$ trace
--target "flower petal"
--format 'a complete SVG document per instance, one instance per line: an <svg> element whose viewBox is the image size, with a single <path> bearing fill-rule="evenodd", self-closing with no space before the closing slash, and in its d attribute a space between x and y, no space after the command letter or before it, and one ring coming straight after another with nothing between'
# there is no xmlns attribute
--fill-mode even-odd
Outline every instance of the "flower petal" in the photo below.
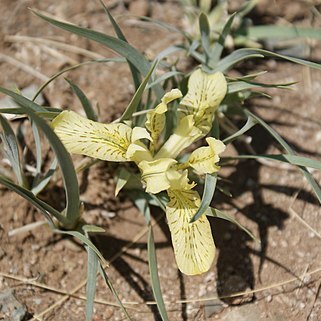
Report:
<svg viewBox="0 0 321 321"><path fill-rule="evenodd" d="M198 69L190 76L188 84L188 91L186 95L182 100L179 110L185 115L194 115L195 126L202 130L204 136L207 134L211 128L214 115L214 113L226 94L227 90L227 84L224 75L220 72L212 74L205 73L200 69Z"/></svg>
<svg viewBox="0 0 321 321"><path fill-rule="evenodd" d="M180 153L183 150L190 145L201 136L201 131L194 126L193 116L190 115L185 117L180 120L177 127L172 135L168 139L158 152L155 157L156 159L161 158L176 158Z"/></svg>
<svg viewBox="0 0 321 321"><path fill-rule="evenodd" d="M162 99L162 102L154 109L150 111L147 115L147 119L145 125L151 134L154 145L155 144L157 143L157 140L164 128L166 119L165 114L167 110L167 104L173 101L174 100L182 97L182 93L178 89L174 89L167 93L166 93Z"/></svg>
<svg viewBox="0 0 321 321"><path fill-rule="evenodd" d="M219 161L219 154L225 150L225 146L223 142L212 137L205 138L209 146L207 147L201 147L192 152L188 160L189 165L195 169L199 174L210 174L214 173L218 171L220 167L215 164Z"/></svg>
<svg viewBox="0 0 321 321"><path fill-rule="evenodd" d="M157 159L159 160L149 161L141 161L138 165L142 173L141 179L146 183L146 192L156 194L160 192L169 188L170 184L167 176L167 172L171 166L177 163L174 159L168 158Z"/></svg>
<svg viewBox="0 0 321 321"><path fill-rule="evenodd" d="M194 275L203 273L209 270L214 259L215 255L215 247L211 230L210 225L205 215L201 216L198 220L192 223L189 223L190 219L194 216L200 204L200 198L197 192L192 190L186 190L182 191L169 189L168 193L170 200L166 208L166 214L171 234L174 251L177 264L181 272L188 275Z"/></svg>
<svg viewBox="0 0 321 321"><path fill-rule="evenodd" d="M122 123L114 124L104 124L92 121L71 111L63 111L52 121L52 127L67 149L71 153L80 154L109 161L118 161L116 162L128 161L126 154L128 147L131 142L132 129L128 126Z"/></svg>

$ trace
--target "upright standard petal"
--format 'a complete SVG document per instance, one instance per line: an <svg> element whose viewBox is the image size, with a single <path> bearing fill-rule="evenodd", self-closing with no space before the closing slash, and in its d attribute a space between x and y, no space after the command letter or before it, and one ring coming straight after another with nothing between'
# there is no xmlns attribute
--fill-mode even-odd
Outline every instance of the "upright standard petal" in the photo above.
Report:
<svg viewBox="0 0 321 321"><path fill-rule="evenodd" d="M177 161L173 159L169 158L163 158L158 160L148 161L141 161L138 165L141 171L141 179L145 182L146 186L146 192L153 193L151 194L156 194L162 191L167 190L170 186L170 182L167 174L170 169L173 165L177 163Z"/></svg>
<svg viewBox="0 0 321 321"><path fill-rule="evenodd" d="M186 148L199 138L201 137L201 131L194 126L193 116L191 115L185 117L180 120L177 127L172 135L168 139L161 148L155 156L156 159L163 158L175 158Z"/></svg>
<svg viewBox="0 0 321 321"><path fill-rule="evenodd" d="M225 146L223 142L212 137L208 137L206 140L209 146L207 147L201 147L192 152L188 160L188 164L193 168L200 174L210 174L214 173L218 171L220 167L215 164L219 162L219 154L225 150Z"/></svg>
<svg viewBox="0 0 321 321"><path fill-rule="evenodd" d="M211 128L215 112L221 102L225 96L227 91L227 84L224 75L220 72L212 74L205 73L200 69L198 69L190 76L188 84L188 91L182 100L179 110L184 115L194 115L195 126L202 130L203 136L207 134Z"/></svg>
<svg viewBox="0 0 321 321"><path fill-rule="evenodd" d="M162 101L156 108L152 110L147 113L145 126L151 134L152 140L152 144L151 149L153 150L155 145L156 145L158 138L163 130L165 125L166 119L165 114L168 108L167 109L167 104L173 101L174 100L182 97L182 93L178 89L174 89L167 93L166 93L162 99Z"/></svg>
<svg viewBox="0 0 321 321"><path fill-rule="evenodd" d="M71 111L63 111L52 121L52 127L65 146L67 150L71 153L84 155L104 160L117 162L128 161L126 154L128 148L131 143L132 129L128 126L122 123L112 124L104 124L92 121Z"/></svg>
<svg viewBox="0 0 321 321"><path fill-rule="evenodd" d="M170 200L166 207L166 214L171 234L174 251L177 264L180 271L188 275L195 275L203 273L209 270L214 259L215 255L215 247L210 225L205 215L201 216L198 220L192 223L189 223L191 219L195 214L200 205L200 198L197 192L192 190L174 190L168 189L168 193Z"/></svg>

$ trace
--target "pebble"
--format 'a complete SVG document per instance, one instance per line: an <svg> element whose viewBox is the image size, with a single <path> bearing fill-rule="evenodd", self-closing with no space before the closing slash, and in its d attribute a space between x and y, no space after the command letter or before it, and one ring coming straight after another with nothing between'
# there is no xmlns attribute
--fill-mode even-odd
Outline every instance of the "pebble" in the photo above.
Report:
<svg viewBox="0 0 321 321"><path fill-rule="evenodd" d="M15 295L13 290L9 288L7 290L0 292L0 315L4 317L4 320L18 321L22 321L25 317L27 313L26 307L16 299Z"/></svg>
<svg viewBox="0 0 321 321"><path fill-rule="evenodd" d="M149 16L150 8L150 6L149 1L145 0L133 0L135 1L130 1L129 8L130 13L137 16Z"/></svg>

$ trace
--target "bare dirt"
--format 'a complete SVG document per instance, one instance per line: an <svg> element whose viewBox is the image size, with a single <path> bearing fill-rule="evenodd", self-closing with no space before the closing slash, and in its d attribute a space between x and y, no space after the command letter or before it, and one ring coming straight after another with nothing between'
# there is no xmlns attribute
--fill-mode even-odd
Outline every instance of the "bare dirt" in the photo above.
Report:
<svg viewBox="0 0 321 321"><path fill-rule="evenodd" d="M156 210L154 214L154 229L160 278L170 320L215 320L238 321L273 320L314 321L321 320L320 276L321 272L320 236L306 226L302 220L321 234L320 206L299 170L274 163L259 163L255 161L247 161L221 170L233 197L228 198L217 192L214 199L215 206L229 212L254 233L261 243L257 243L235 225L215 219L211 221L218 254L211 270L206 274L190 278L179 273L175 264L169 233L164 216ZM54 233L46 226L9 236L12 231L30 223L43 220L42 216L28 203L12 192L0 186L0 293L13 288L15 299L26 308L25 320L85 320L85 288L87 257L81 245L71 239ZM22 1L0 0L2 12L0 19L0 85L9 88L24 88L32 84L41 85L46 78L70 64L94 58L92 52L104 57L116 56L103 47L52 27L29 12L28 7L37 8L65 20L111 34L112 28L98 2L79 0L76 5L71 1L30 0ZM86 209L84 216L85 221L105 227L106 233L94 239L110 264L107 272L133 320L159 320L150 285L146 247L147 231L144 218L124 194L117 200L113 195L114 185L109 165L99 163L91 168L87 174L79 176L82 193L81 197ZM265 70L270 71L259 80L269 82L298 82L292 90L270 90L271 100L258 99L252 103L252 108L280 133L299 153L319 160L321 155L321 72L281 61L266 60L248 66L256 71ZM146 2L142 0L128 1L111 1L107 3L131 44L151 57L170 45L182 41L178 35L136 20L128 14L149 16L182 27L182 9L177 1ZM111 63L102 65L91 65L69 73L68 77L81 87L96 107L99 103L100 120L106 123L118 117L129 102L134 90L127 65ZM255 14L267 23L293 23L312 25L310 5L302 1L262 1ZM94 320L125 320L123 315L102 280L98 279ZM44 94L49 106L66 107L80 111L80 105L63 78L58 78ZM278 147L263 129L257 127L250 132L254 149L260 154L278 152ZM64 197L58 181L57 186L51 185L44 196L59 208L63 206ZM67 48L61 49L46 41L36 42L36 37L63 42L89 51L73 53ZM11 311L6 311L0 301L0 320L14 320ZM321 51L316 49L307 58L321 59ZM248 152L240 142L234 147L239 152ZM312 175L320 184L321 174L315 170ZM231 298L234 293L249 291L246 295ZM236 153L231 146L224 155ZM81 162L82 158L75 158L75 164Z"/></svg>

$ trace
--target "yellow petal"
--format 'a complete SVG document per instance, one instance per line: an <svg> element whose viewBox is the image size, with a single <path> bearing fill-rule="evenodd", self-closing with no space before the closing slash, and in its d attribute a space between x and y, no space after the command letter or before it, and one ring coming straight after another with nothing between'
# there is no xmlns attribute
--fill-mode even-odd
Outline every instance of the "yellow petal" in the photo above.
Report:
<svg viewBox="0 0 321 321"><path fill-rule="evenodd" d="M188 161L189 165L195 169L199 174L210 174L214 173L218 171L220 167L215 164L219 161L219 154L225 150L225 146L223 142L212 137L208 137L206 140L209 146L207 147L201 147L195 150L190 156Z"/></svg>
<svg viewBox="0 0 321 321"><path fill-rule="evenodd" d="M161 148L155 157L156 159L161 158L176 158L180 153L183 150L190 145L201 136L201 131L194 126L193 114L185 117L180 120L177 127L172 135L168 139Z"/></svg>
<svg viewBox="0 0 321 321"><path fill-rule="evenodd" d="M128 147L131 142L132 129L128 126L122 123L114 124L104 124L92 121L77 114L77 113L70 111L63 111L52 121L52 127L67 149L71 153L80 154L109 161L118 161L116 162L128 161L126 154Z"/></svg>
<svg viewBox="0 0 321 321"><path fill-rule="evenodd" d="M170 189L173 190L189 190L196 186L195 182L189 183L188 172L189 171L185 170L183 172L176 169L169 169L167 172L167 177L170 183Z"/></svg>
<svg viewBox="0 0 321 321"><path fill-rule="evenodd" d="M176 99L181 98L182 96L182 94L180 90L178 89L172 89L170 92L166 93L162 99L162 102L167 105L169 103Z"/></svg>
<svg viewBox="0 0 321 321"><path fill-rule="evenodd" d="M201 216L196 222L189 223L190 219L194 216L200 204L200 198L197 192L192 190L188 190L182 191L169 189L168 193L170 200L166 208L166 214L171 234L175 257L178 267L183 274L192 275L200 274L209 270L214 259L215 255L215 247L211 230L210 225L205 215Z"/></svg>
<svg viewBox="0 0 321 321"><path fill-rule="evenodd" d="M152 138L154 144L156 144L157 140L164 128L166 119L165 114L167 110L167 104L178 98L182 97L182 93L178 89L174 89L167 93L166 93L162 99L162 102L154 109L150 111L147 115L147 119L145 125L151 134Z"/></svg>
<svg viewBox="0 0 321 321"><path fill-rule="evenodd" d="M131 140L132 142L136 142L138 140L143 139L152 140L152 139L150 135L145 128L139 127L135 127L132 129L132 133Z"/></svg>
<svg viewBox="0 0 321 321"><path fill-rule="evenodd" d="M153 158L149 150L144 143L140 142L141 141L137 141L133 143L129 145L129 146L126 153L126 157L137 164L144 160L147 161L151 161L154 159Z"/></svg>
<svg viewBox="0 0 321 321"><path fill-rule="evenodd" d="M190 76L188 84L188 91L186 95L182 100L179 110L185 115L194 115L195 126L202 130L204 136L209 132L212 125L214 114L216 110L226 94L227 90L227 84L224 75L220 72L212 74L205 73L200 69L198 69Z"/></svg>
<svg viewBox="0 0 321 321"><path fill-rule="evenodd" d="M169 188L170 182L167 176L167 172L171 166L177 163L174 159L168 158L165 158L152 161L141 161L138 165L142 173L141 178L145 182L146 186L146 192L156 194L160 192Z"/></svg>

